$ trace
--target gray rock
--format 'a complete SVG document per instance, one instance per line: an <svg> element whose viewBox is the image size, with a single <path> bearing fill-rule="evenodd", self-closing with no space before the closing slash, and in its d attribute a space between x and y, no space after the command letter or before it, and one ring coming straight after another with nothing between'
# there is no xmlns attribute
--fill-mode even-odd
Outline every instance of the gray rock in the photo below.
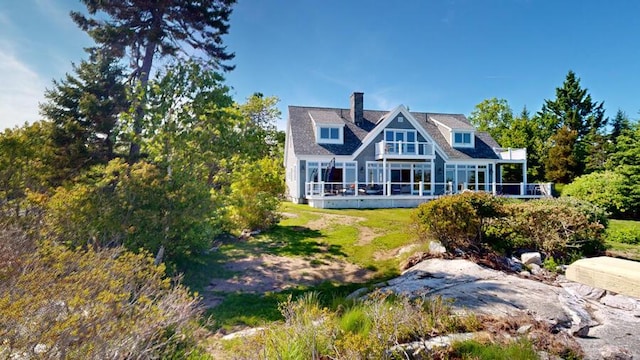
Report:
<svg viewBox="0 0 640 360"><path fill-rule="evenodd" d="M347 296L346 297L347 300L353 300L361 297L370 291L369 290L368 288L361 288L356 290Z"/></svg>
<svg viewBox="0 0 640 360"><path fill-rule="evenodd" d="M436 241L431 241L429 244L429 253L436 255L439 254L443 254L447 252L446 248L440 243Z"/></svg>
<svg viewBox="0 0 640 360"><path fill-rule="evenodd" d="M389 281L386 289L411 296L438 296L455 299L452 308L455 312L483 314L499 316L515 316L524 312L532 314L536 319L546 321L557 329L574 335L586 354L586 359L603 359L600 350L606 345L621 349L620 353L628 352L632 356L640 359L640 317L633 316L633 312L625 309L634 303L620 298L614 298L618 307L607 306L599 301L601 292L597 289L582 287L559 276L559 286L555 286L486 268L466 260L428 259L405 271L401 276ZM610 302L609 298L604 302Z"/></svg>
<svg viewBox="0 0 640 360"><path fill-rule="evenodd" d="M265 330L263 327L258 327L256 328L251 328L228 334L222 337L223 340L232 340L232 339L248 337L253 336Z"/></svg>
<svg viewBox="0 0 640 360"><path fill-rule="evenodd" d="M602 348L601 353L602 359L607 360L632 360L633 356L629 352L628 350L623 348L612 346L607 345Z"/></svg>
<svg viewBox="0 0 640 360"><path fill-rule="evenodd" d="M538 275L542 272L542 268L537 264L533 263L528 265L530 270L531 274L536 275Z"/></svg>
<svg viewBox="0 0 640 360"><path fill-rule="evenodd" d="M572 335L583 338L588 336L590 327L597 325L599 324L592 319L586 308L586 304L584 300L575 296L561 296L557 297L559 302L563 307L566 314L570 315L571 321L568 325L569 330Z"/></svg>
<svg viewBox="0 0 640 360"><path fill-rule="evenodd" d="M609 293L600 298L600 303L615 308L632 312L636 316L640 316L640 301L634 298L622 295L616 295Z"/></svg>
<svg viewBox="0 0 640 360"><path fill-rule="evenodd" d="M517 329L517 334L526 334L531 329L533 325L531 324L525 324L527 325L523 325Z"/></svg>
<svg viewBox="0 0 640 360"><path fill-rule="evenodd" d="M530 264L542 265L541 256L542 255L538 252L527 252L529 253L525 253L521 254L521 260L524 265L532 265Z"/></svg>
<svg viewBox="0 0 640 360"><path fill-rule="evenodd" d="M591 300L597 301L605 295L606 291L602 289L594 288L587 285L574 282L570 282L565 280L559 284L568 292L576 296Z"/></svg>
<svg viewBox="0 0 640 360"><path fill-rule="evenodd" d="M421 355L428 355L431 351L446 347L450 345L454 342L459 342L472 339L475 335L474 333L461 333L457 334L452 334L431 338L426 340L410 342L412 343L401 344L394 346L388 351L389 355L400 353L410 355L410 358L415 358Z"/></svg>

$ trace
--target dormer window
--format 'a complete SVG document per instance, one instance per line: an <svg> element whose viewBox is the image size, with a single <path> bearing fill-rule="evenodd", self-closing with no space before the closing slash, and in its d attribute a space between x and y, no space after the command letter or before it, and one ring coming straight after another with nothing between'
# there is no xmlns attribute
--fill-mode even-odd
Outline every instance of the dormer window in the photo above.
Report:
<svg viewBox="0 0 640 360"><path fill-rule="evenodd" d="M469 132L461 132L457 131L453 133L453 146L456 147L474 147L474 141L473 133Z"/></svg>
<svg viewBox="0 0 640 360"><path fill-rule="evenodd" d="M343 144L343 126L318 126L317 133L317 143L339 144Z"/></svg>
<svg viewBox="0 0 640 360"><path fill-rule="evenodd" d="M321 127L323 128L320 128L320 139L323 140L339 140L340 136L339 135L339 128L335 128L333 127L329 128L325 127Z"/></svg>

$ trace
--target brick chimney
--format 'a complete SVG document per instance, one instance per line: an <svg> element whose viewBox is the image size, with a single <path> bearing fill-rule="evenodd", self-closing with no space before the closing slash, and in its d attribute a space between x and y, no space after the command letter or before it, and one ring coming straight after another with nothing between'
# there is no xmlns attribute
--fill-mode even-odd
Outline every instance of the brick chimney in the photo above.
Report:
<svg viewBox="0 0 640 360"><path fill-rule="evenodd" d="M363 92L353 92L351 96L351 107L350 112L351 118L354 123L359 126L363 123Z"/></svg>

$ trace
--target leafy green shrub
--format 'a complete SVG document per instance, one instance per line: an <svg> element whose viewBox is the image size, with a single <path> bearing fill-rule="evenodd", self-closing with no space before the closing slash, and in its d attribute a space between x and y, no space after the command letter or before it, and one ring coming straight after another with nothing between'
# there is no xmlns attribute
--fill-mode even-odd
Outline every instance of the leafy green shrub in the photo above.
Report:
<svg viewBox="0 0 640 360"><path fill-rule="evenodd" d="M563 196L573 197L596 205L616 217L620 216L629 210L629 200L625 194L624 186L626 181L624 175L611 171L605 171L603 172L596 172L581 176L577 178L571 183L565 186L562 195Z"/></svg>
<svg viewBox="0 0 640 360"><path fill-rule="evenodd" d="M605 236L606 240L614 242L635 245L640 245L640 228L621 228L619 229L607 229Z"/></svg>
<svg viewBox="0 0 640 360"><path fill-rule="evenodd" d="M0 336L6 357L107 359L124 358L171 358L175 352L188 357L194 349L198 328L197 318L200 312L197 299L188 293L188 289L180 285L172 285L171 280L165 277L164 265L156 266L153 258L146 251L136 254L117 248L102 251L86 250L72 250L65 246L43 243L37 251L24 257L20 269L0 284ZM35 354L37 348L41 353Z"/></svg>
<svg viewBox="0 0 640 360"><path fill-rule="evenodd" d="M220 230L215 223L217 216L209 189L204 184L175 172L170 178L156 166L143 162L130 165L119 159L111 161L106 167L97 166L71 187L58 189L48 203L44 229L44 237L68 244L72 247L91 245L101 247L106 246L123 245L130 250L137 251L142 248L155 254L163 245L167 259L174 260L206 249L212 239Z"/></svg>
<svg viewBox="0 0 640 360"><path fill-rule="evenodd" d="M487 236L491 243L506 243L510 249L524 248L540 250L558 259L565 258L573 252L578 252L585 255L596 253L604 249L603 233L607 222L606 213L597 207L585 202L570 198L562 198L558 199L543 199L520 203L507 204L505 208L508 215L499 219L494 219L487 228Z"/></svg>
<svg viewBox="0 0 640 360"><path fill-rule="evenodd" d="M231 218L235 225L241 229L266 229L278 222L277 210L283 196L285 188L282 165L277 158L264 158L259 161L244 163L233 173L233 180L231 184L230 209Z"/></svg>
<svg viewBox="0 0 640 360"><path fill-rule="evenodd" d="M434 239L440 241L449 251L458 248L478 248L482 242L483 232L488 219L502 216L503 210L502 200L487 193L464 192L464 193L443 197L421 204L412 215L412 226L420 239L425 240Z"/></svg>

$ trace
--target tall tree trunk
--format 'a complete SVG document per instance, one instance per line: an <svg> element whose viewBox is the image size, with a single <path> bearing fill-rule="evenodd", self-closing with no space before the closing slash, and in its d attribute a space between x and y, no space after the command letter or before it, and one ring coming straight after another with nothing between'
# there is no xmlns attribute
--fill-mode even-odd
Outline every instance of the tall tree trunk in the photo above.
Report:
<svg viewBox="0 0 640 360"><path fill-rule="evenodd" d="M157 49L158 44L158 40L162 31L162 25L165 8L159 6L153 14L153 27L150 31L152 35L149 37L149 41L145 48L145 52L142 64L137 75L141 88L146 92L153 61L154 55ZM143 100L138 103L135 110L133 129L135 137L130 146L129 161L132 164L136 162L140 156L140 146L138 138L142 131L143 120L144 116L144 109L145 101L143 96Z"/></svg>
<svg viewBox="0 0 640 360"><path fill-rule="evenodd" d="M144 114L144 97L143 100L138 103L136 107L133 127L135 139L130 143L129 159L129 163L132 164L138 160L140 156L140 144L138 138L142 131L142 125ZM145 92L146 90L149 79L149 74L152 66L154 54L157 46L157 42L149 42L145 49L145 54L141 68L139 70L138 77L140 86Z"/></svg>

